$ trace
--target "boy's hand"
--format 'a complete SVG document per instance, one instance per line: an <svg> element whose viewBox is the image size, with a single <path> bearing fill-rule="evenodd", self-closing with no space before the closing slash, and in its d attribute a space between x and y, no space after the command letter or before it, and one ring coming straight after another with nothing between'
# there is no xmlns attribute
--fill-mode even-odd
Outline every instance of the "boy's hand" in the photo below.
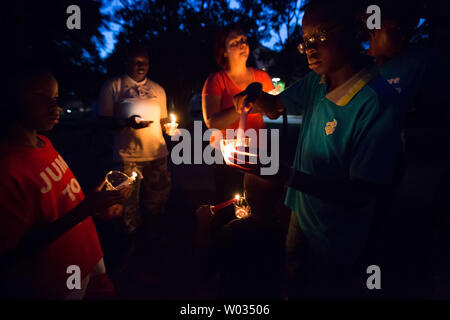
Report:
<svg viewBox="0 0 450 320"><path fill-rule="evenodd" d="M237 113L241 114L243 110L247 112L256 113L260 113L261 110L255 105L255 102L261 94L262 90L262 84L258 82L254 82L248 85L246 89L233 97L233 101L235 105L236 111Z"/></svg>
<svg viewBox="0 0 450 320"><path fill-rule="evenodd" d="M85 198L79 205L82 210L88 215L95 215L99 213L103 213L113 206L121 203L125 198L125 197L120 191L116 190L102 190L106 182L105 178L100 185L92 192L88 194Z"/></svg>
<svg viewBox="0 0 450 320"><path fill-rule="evenodd" d="M237 151L231 153L227 160L227 165L237 169L245 173L253 174L265 179L270 180L282 184L286 184L289 178L290 172L290 168L284 164L280 163L278 172L273 175L261 175L261 171L262 165L257 154L253 153L243 152L237 146ZM243 154L246 154L244 159Z"/></svg>

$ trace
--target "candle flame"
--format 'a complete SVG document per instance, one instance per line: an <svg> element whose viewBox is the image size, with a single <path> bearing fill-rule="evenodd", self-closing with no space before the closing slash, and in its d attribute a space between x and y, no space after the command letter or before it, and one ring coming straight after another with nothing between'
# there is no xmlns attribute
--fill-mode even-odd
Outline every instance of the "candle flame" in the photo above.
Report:
<svg viewBox="0 0 450 320"><path fill-rule="evenodd" d="M238 200L240 199L240 195L238 194L235 195L235 200L239 201Z"/></svg>
<svg viewBox="0 0 450 320"><path fill-rule="evenodd" d="M224 159L227 164L231 164L232 163L229 159L234 155L232 154L247 156L254 157L258 155L256 154L239 150L238 140L237 139L235 140L227 143L223 140L221 140L221 149L223 156Z"/></svg>
<svg viewBox="0 0 450 320"><path fill-rule="evenodd" d="M226 163L230 163L230 161L228 160L236 150L235 146L230 144L228 145L224 145L222 150L224 159Z"/></svg>
<svg viewBox="0 0 450 320"><path fill-rule="evenodd" d="M138 175L137 173L133 171L132 176L132 178L131 176L132 180L135 180Z"/></svg>
<svg viewBox="0 0 450 320"><path fill-rule="evenodd" d="M174 114L170 114L171 122L171 123L175 124L176 122L176 118Z"/></svg>

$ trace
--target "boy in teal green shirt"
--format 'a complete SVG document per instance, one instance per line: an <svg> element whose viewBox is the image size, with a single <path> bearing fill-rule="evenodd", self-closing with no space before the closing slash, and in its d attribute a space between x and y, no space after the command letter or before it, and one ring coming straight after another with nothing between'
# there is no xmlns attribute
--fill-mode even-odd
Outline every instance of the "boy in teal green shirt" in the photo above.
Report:
<svg viewBox="0 0 450 320"><path fill-rule="evenodd" d="M449 146L449 132L448 128L450 99L447 93L447 82L446 78L450 70L448 64L435 50L429 48L413 47L410 43L411 38L414 33L419 22L419 14L415 9L420 9L420 6L412 6L409 14L405 15L401 8L410 2L402 1L375 0L372 4L377 4L382 12L380 29L370 30L370 45L368 53L374 57L380 69L380 74L399 92L405 113L405 147L407 163L433 168L446 166L450 158L448 149L441 146Z"/></svg>
<svg viewBox="0 0 450 320"><path fill-rule="evenodd" d="M322 179L323 189L333 185L333 181L353 179L379 185L391 183L394 173L395 160L400 151L401 109L394 104L397 95L377 73L376 65L368 65L337 88L327 93L327 86L318 74L312 72L281 95L281 101L290 113L303 112L303 125L300 135L293 167L300 172ZM354 263L361 253L367 238L373 211L373 200L364 204L346 205L344 198L327 201L316 196L291 188L287 190L286 205L295 212L301 229L314 245L336 263L347 265ZM345 237L346 231L352 233L352 237Z"/></svg>
<svg viewBox="0 0 450 320"><path fill-rule="evenodd" d="M354 270L364 251L372 221L377 198L393 181L397 158L401 150L401 133L402 113L400 108L396 105L398 94L379 74L376 66L359 53L360 45L355 36L356 30L352 13L344 4L326 0L316 0L306 6L303 22L303 42L299 47L300 52L307 54L309 66L314 71L278 96L272 96L262 93L252 106L252 112L263 112L272 118L278 117L285 108L292 113L303 113L303 122L298 142L295 160L289 174L282 168L276 178L288 184L286 204L293 212L287 238L288 265L291 288L289 297L356 297L365 285L365 278L356 278L357 288L353 286L356 274L365 273L365 269ZM234 98L238 113L242 110L246 94ZM256 173L258 167L238 162L237 166L244 170Z"/></svg>

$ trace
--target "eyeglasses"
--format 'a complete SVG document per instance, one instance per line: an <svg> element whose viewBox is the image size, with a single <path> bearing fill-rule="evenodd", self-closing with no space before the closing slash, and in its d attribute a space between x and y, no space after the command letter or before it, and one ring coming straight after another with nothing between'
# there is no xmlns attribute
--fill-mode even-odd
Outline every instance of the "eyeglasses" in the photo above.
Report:
<svg viewBox="0 0 450 320"><path fill-rule="evenodd" d="M299 44L297 47L298 51L302 54L305 54L307 49L310 48L315 48L317 47L317 43L324 43L327 39L326 35L323 33L318 33L313 35L312 35L306 39L304 39L304 42Z"/></svg>
<svg viewBox="0 0 450 320"><path fill-rule="evenodd" d="M241 40L237 40L230 43L229 45L231 48L235 48L239 47L243 44L247 45L248 43L247 38L241 38Z"/></svg>
<svg viewBox="0 0 450 320"><path fill-rule="evenodd" d="M327 33L339 26L337 24L332 26L326 31L322 31L305 38L304 36L303 40L304 41L297 46L298 51L302 54L305 54L307 49L312 48L317 48L317 44L326 42L327 40Z"/></svg>

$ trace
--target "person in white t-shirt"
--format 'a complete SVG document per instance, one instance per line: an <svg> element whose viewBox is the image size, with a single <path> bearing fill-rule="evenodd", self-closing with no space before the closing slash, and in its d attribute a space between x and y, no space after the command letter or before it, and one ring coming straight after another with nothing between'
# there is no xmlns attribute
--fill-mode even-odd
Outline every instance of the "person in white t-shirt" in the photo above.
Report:
<svg viewBox="0 0 450 320"><path fill-rule="evenodd" d="M121 76L109 79L102 87L99 98L99 118L102 125L113 131L114 140L113 157L116 168L130 175L136 168L142 173L143 179L137 182L137 186L124 207L123 215L119 218L122 230L129 234L133 232L144 223L153 231L157 231L157 227L164 212L170 189L170 179L167 167L167 160L168 152L163 135L164 124L168 122L165 91L162 87L147 77L149 66L149 59L147 51L142 48L134 48L129 51L127 59L127 72ZM141 187L143 197L141 201L139 194Z"/></svg>

